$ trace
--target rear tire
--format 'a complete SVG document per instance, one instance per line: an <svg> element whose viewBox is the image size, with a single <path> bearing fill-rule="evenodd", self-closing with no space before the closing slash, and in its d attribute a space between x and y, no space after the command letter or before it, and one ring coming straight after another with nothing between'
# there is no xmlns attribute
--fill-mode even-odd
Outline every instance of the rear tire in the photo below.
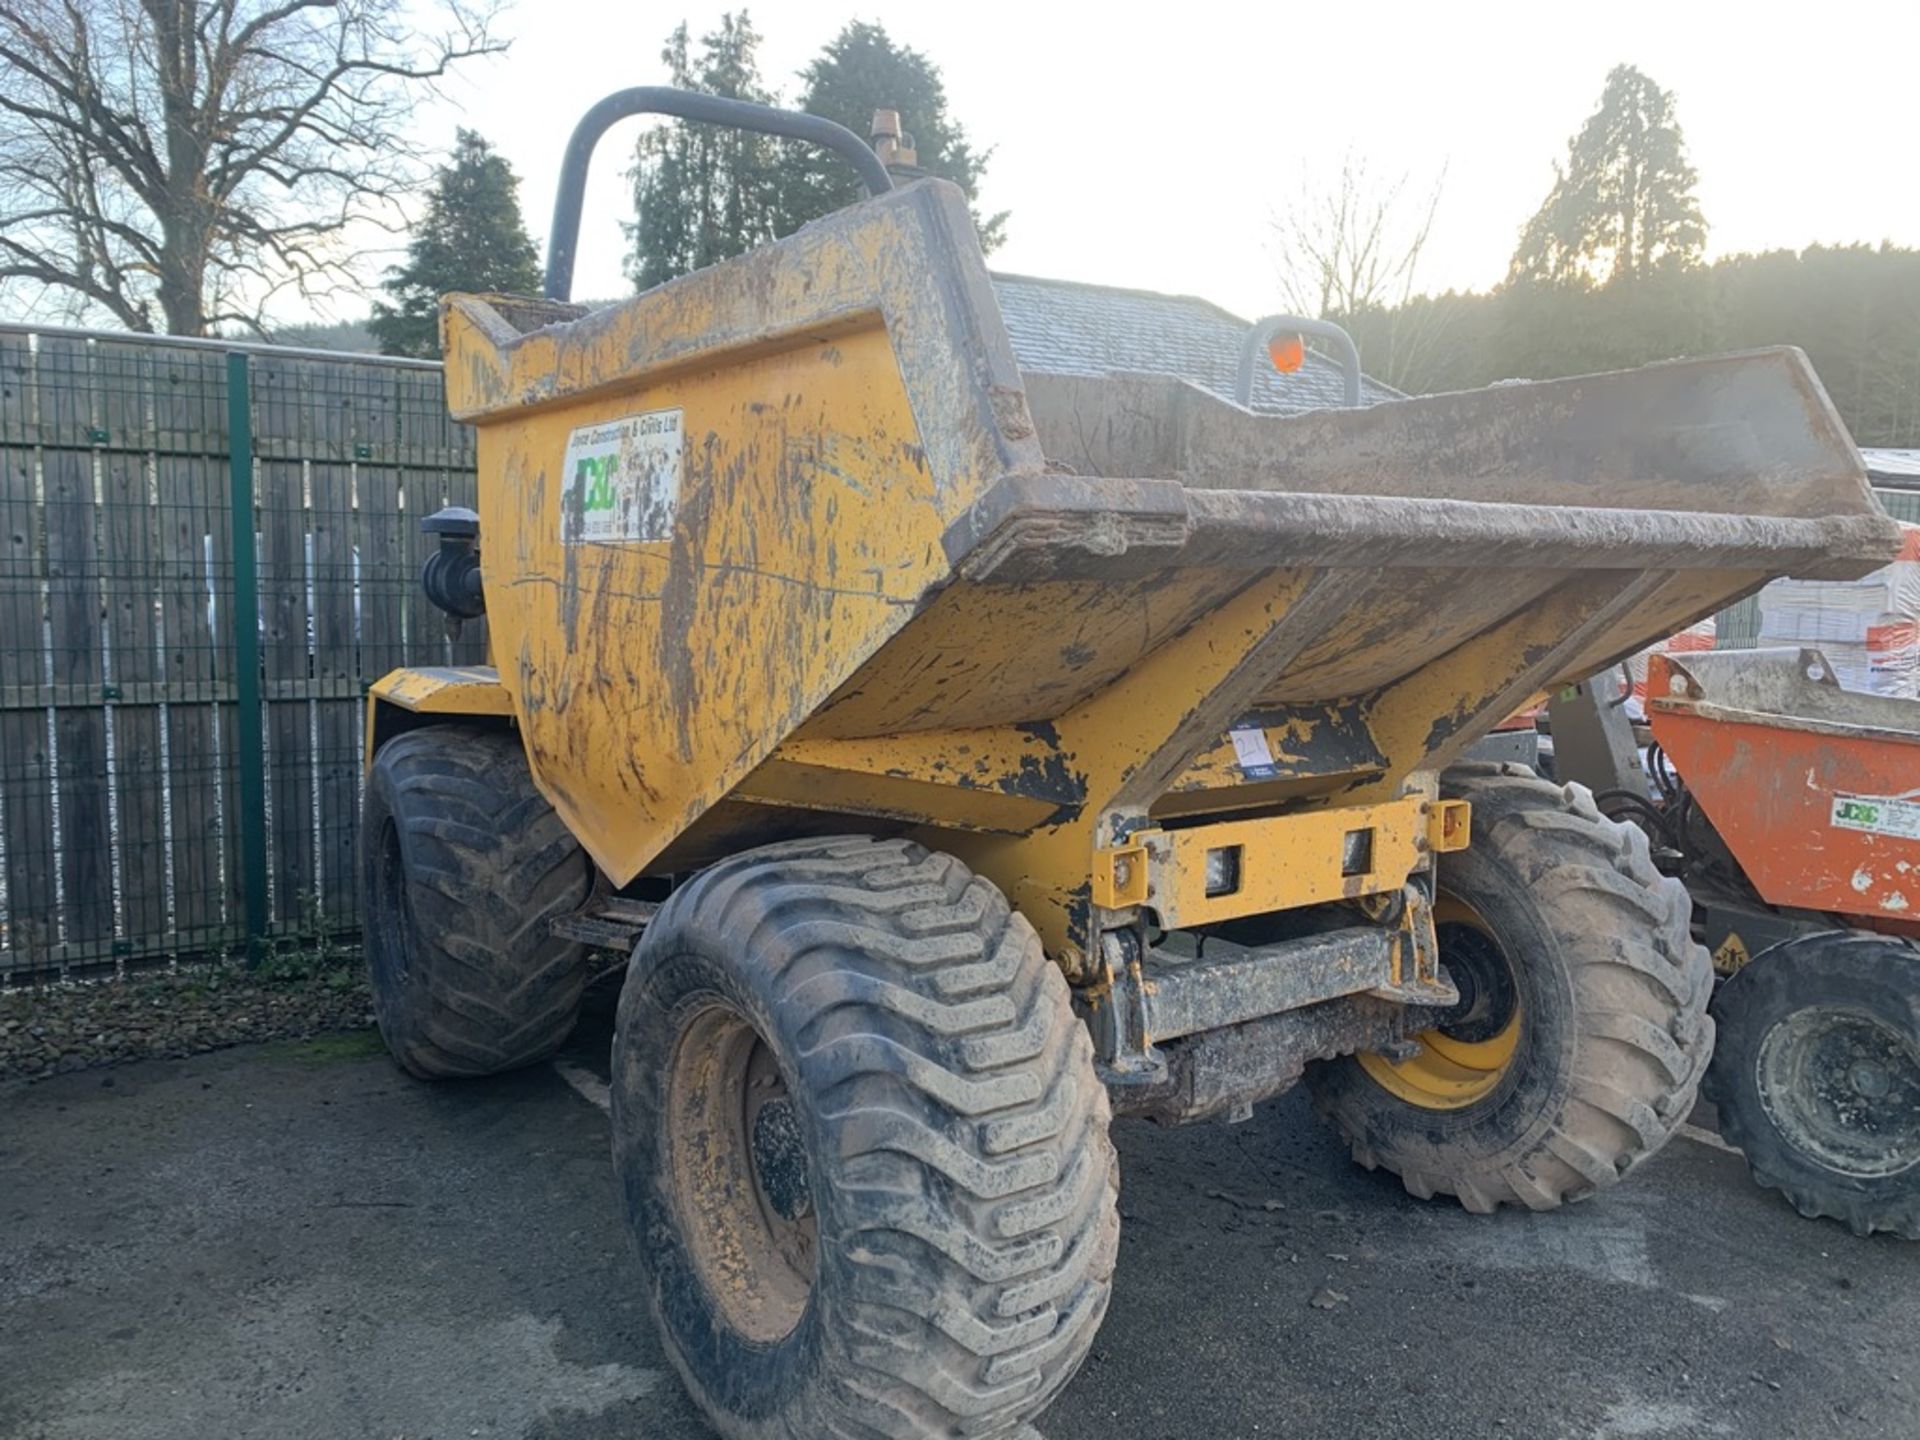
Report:
<svg viewBox="0 0 1920 1440"><path fill-rule="evenodd" d="M1308 1081L1316 1106L1345 1136L1358 1163L1395 1172L1415 1196L1453 1195L1470 1211L1486 1213L1506 1203L1543 1211L1609 1188L1660 1148L1690 1111L1712 1046L1713 1024L1705 1013L1713 979L1708 955L1689 936L1690 905L1684 888L1655 869L1641 831L1603 818L1584 786L1554 786L1518 765L1475 764L1456 767L1443 776L1443 795L1472 802L1471 847L1438 859L1439 908L1452 901L1504 962L1510 1015L1452 1015L1423 1038L1421 1053L1397 1065L1379 1056L1351 1056L1309 1068ZM1505 1038L1504 1058L1480 1071L1445 1057L1480 1057L1496 1032ZM1441 925L1442 964L1448 964L1449 936Z"/></svg>
<svg viewBox="0 0 1920 1440"><path fill-rule="evenodd" d="M1781 1192L1803 1216L1836 1218L1860 1236L1880 1231L1920 1240L1920 950L1891 937L1843 929L1797 938L1766 950L1723 982L1713 1004L1720 1037L1704 1090L1717 1109L1722 1134L1745 1153L1756 1183Z"/></svg>
<svg viewBox="0 0 1920 1440"><path fill-rule="evenodd" d="M584 947L552 936L549 923L586 902L593 870L582 848L534 786L520 742L511 734L446 724L406 732L380 747L369 774L362 816L361 868L365 945L376 1021L390 1051L403 1068L422 1078L482 1076L525 1066L556 1050L574 1025L588 968Z"/></svg>
<svg viewBox="0 0 1920 1440"><path fill-rule="evenodd" d="M998 890L953 859L904 841L853 837L789 842L735 856L702 873L670 898L638 944L621 1000L613 1060L612 1106L616 1168L657 1329L687 1388L719 1434L734 1440L1012 1435L1055 1396L1081 1363L1106 1308L1119 1231L1108 1103L1062 977Z"/></svg>

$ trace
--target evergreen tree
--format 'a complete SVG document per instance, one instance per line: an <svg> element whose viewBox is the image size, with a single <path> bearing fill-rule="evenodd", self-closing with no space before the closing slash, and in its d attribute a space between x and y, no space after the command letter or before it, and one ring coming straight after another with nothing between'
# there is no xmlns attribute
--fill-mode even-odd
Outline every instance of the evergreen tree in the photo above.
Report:
<svg viewBox="0 0 1920 1440"><path fill-rule="evenodd" d="M940 68L919 51L897 44L880 24L856 20L848 24L801 73L804 88L799 108L832 120L866 138L876 109L896 109L917 148L917 165L930 174L954 182L974 201L992 150L975 151L962 125L950 116ZM863 194L857 177L842 160L809 147L790 157L781 191L780 232L785 233L857 200ZM984 249L991 251L1004 240L1007 211L984 217L976 209L973 216Z"/></svg>
<svg viewBox="0 0 1920 1440"><path fill-rule="evenodd" d="M780 178L780 147L768 137L722 127L671 121L648 130L639 141L631 172L637 219L625 228L631 245L626 270L641 290L753 248L776 234ZM671 35L661 53L673 86L769 105L777 99L759 77L757 54L760 38L746 10L724 14L717 29L701 37L696 56L684 21Z"/></svg>
<svg viewBox="0 0 1920 1440"><path fill-rule="evenodd" d="M1609 72L1599 106L1569 143L1567 160L1545 202L1527 224L1511 264L1509 280L1578 284L1647 277L1660 267L1698 263L1707 233L1694 190L1698 178L1686 155L1672 96L1635 67L1621 64Z"/></svg>
<svg viewBox="0 0 1920 1440"><path fill-rule="evenodd" d="M461 128L450 161L438 170L425 215L413 233L406 263L389 271L384 287L394 303L377 303L369 328L384 354L439 358L437 315L440 296L453 291L538 294L541 279L534 245L528 236L518 203L518 180L508 163L478 134Z"/></svg>

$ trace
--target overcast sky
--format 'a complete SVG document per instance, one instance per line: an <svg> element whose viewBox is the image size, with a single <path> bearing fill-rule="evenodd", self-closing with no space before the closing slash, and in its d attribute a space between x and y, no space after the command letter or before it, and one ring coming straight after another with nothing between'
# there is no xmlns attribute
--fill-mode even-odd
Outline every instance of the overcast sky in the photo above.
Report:
<svg viewBox="0 0 1920 1440"><path fill-rule="evenodd" d="M1920 51L1920 3L1643 3L1266 3L1261 5L906 3L881 11L837 0L786 0L749 7L764 40L763 73L790 99L799 67L849 18L882 19L897 40L921 49L942 66L953 112L993 155L982 197L986 210L1011 210L1007 241L989 262L1005 270L1199 294L1248 316L1278 306L1271 218L1300 195L1303 174L1325 174L1350 152L1382 176L1410 175L1410 191L1446 180L1420 287L1486 287L1501 279L1519 228L1547 191L1567 140L1595 105L1608 68L1630 61L1675 93L1715 254L1840 240L1920 244L1913 59ZM502 25L515 40L509 56L474 67L421 122L436 144L464 122L498 144L518 171L530 229L544 242L558 158L575 118L607 91L666 78L657 56L663 36L683 14L698 35L726 5L615 5L603 0L519 0ZM622 295L620 220L631 215L622 172L642 121L627 121L603 141L585 214L576 296Z"/></svg>

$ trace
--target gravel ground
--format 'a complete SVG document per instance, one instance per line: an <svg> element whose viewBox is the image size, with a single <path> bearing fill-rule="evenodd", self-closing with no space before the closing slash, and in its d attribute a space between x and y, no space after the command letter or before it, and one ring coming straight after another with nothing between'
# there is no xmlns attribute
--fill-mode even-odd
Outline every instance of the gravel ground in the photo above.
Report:
<svg viewBox="0 0 1920 1440"><path fill-rule="evenodd" d="M252 972L236 964L199 965L125 979L14 988L0 991L0 1079L43 1079L71 1071L144 1059L178 1058L246 1042L303 1038L370 1025L370 997L357 958L276 957Z"/></svg>

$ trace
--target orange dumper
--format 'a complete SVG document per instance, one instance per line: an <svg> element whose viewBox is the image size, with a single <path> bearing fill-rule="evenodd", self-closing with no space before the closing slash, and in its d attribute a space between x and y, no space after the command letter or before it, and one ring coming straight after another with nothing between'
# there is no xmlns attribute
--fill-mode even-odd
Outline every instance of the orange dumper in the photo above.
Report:
<svg viewBox="0 0 1920 1440"><path fill-rule="evenodd" d="M1881 1229L1920 1239L1920 701L1843 690L1819 650L1792 648L1651 658L1648 712L1656 745L1652 766L1664 800L1649 816L1687 879L1717 967L1727 976L1713 1004L1719 1039L1703 1090L1719 1109L1722 1132L1745 1152L1758 1182L1781 1191L1803 1214L1832 1216L1863 1235Z"/></svg>

